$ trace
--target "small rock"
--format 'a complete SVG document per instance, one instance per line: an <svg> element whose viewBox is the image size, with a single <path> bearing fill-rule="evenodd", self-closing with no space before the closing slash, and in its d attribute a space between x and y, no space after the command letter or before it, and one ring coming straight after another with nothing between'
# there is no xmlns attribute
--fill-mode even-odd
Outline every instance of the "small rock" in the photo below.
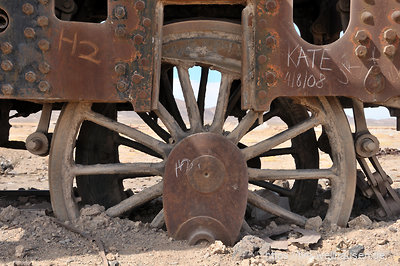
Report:
<svg viewBox="0 0 400 266"><path fill-rule="evenodd" d="M362 215L359 216L348 222L348 226L351 228L363 228L368 227L372 225L372 222L368 216L362 214Z"/></svg>
<svg viewBox="0 0 400 266"><path fill-rule="evenodd" d="M379 240L378 245L385 245L390 242L386 239L385 239L380 241Z"/></svg>
<svg viewBox="0 0 400 266"><path fill-rule="evenodd" d="M5 222L9 222L13 221L16 217L20 215L20 212L17 208L13 207L11 205L3 209L0 213L0 221Z"/></svg>
<svg viewBox="0 0 400 266"><path fill-rule="evenodd" d="M394 227L392 226L388 228L390 232L397 233L397 229Z"/></svg>
<svg viewBox="0 0 400 266"><path fill-rule="evenodd" d="M116 258L114 254L110 253L109 252L106 256L107 260L110 261L114 261Z"/></svg>
<svg viewBox="0 0 400 266"><path fill-rule="evenodd" d="M15 255L17 258L21 258L24 257L25 253L25 249L23 245L18 245L17 247L16 245L15 251Z"/></svg>
<svg viewBox="0 0 400 266"><path fill-rule="evenodd" d="M363 250L365 250L363 245L357 245L349 249L349 254L351 258L358 258L359 255L365 251Z"/></svg>
<svg viewBox="0 0 400 266"><path fill-rule="evenodd" d="M24 261L14 261L13 264L15 266L32 266L32 262Z"/></svg>
<svg viewBox="0 0 400 266"><path fill-rule="evenodd" d="M104 206L101 206L97 204L90 206L86 206L83 208L82 208L80 212L81 216L95 216L100 214L105 211L105 210Z"/></svg>
<svg viewBox="0 0 400 266"><path fill-rule="evenodd" d="M110 266L119 266L120 264L118 261L114 260L113 261L109 261L108 264Z"/></svg>
<svg viewBox="0 0 400 266"><path fill-rule="evenodd" d="M251 235L247 235L249 236L246 236L233 247L233 256L240 259L245 259L253 257L260 254L260 251L264 253L263 255L269 252L270 252L270 246L267 242L260 238Z"/></svg>
<svg viewBox="0 0 400 266"><path fill-rule="evenodd" d="M269 225L269 227L273 229L278 227L276 223L273 221L271 221Z"/></svg>
<svg viewBox="0 0 400 266"><path fill-rule="evenodd" d="M317 231L319 231L322 225L322 220L320 216L316 216L316 217L311 218L307 220L305 225L305 229Z"/></svg>
<svg viewBox="0 0 400 266"><path fill-rule="evenodd" d="M209 246L208 250L210 253L211 254L226 254L228 253L228 249L226 247L222 242L217 240L213 244Z"/></svg>

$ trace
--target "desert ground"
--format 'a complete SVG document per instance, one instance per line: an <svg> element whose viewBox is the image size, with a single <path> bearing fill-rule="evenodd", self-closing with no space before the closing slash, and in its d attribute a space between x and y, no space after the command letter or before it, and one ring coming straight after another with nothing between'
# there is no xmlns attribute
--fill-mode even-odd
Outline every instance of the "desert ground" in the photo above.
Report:
<svg viewBox="0 0 400 266"><path fill-rule="evenodd" d="M190 247L186 241L176 241L169 237L165 227L158 229L150 227L149 222L161 207L161 200L157 200L141 209L129 219L113 218L108 217L100 206L89 206L81 210L81 217L73 224L60 225L51 215L51 206L47 198L23 197L13 198L0 196L0 264L5 265L168 265L358 265L391 265L400 264L400 217L380 218L375 212L377 207L376 203L358 196L348 228L327 228L318 226L302 233L302 229L278 218L273 217L261 222L255 218L250 222L251 232L242 230L238 244L233 247L226 247L218 242L213 244L203 243ZM26 151L0 148L1 173L0 178L0 190L36 189L48 190L48 157L35 156ZM382 149L391 148L392 152L382 154L378 157L384 169L394 182L393 187L400 193L400 167L399 163L400 133L395 130L395 120L390 120L384 125L374 123L370 126L371 132L378 137ZM14 119L12 123L11 136L12 140L24 141L27 136L35 130L34 119ZM246 141L250 144L267 135L272 135L282 130L283 124L272 123L248 136ZM123 184L134 192L139 191L156 183L160 177L132 180ZM285 156L275 157L263 159L262 164L271 168L292 168L293 164ZM148 160L138 152L127 148L121 150L121 162L131 162L139 159ZM271 245L267 245L268 252L264 252L265 239L273 239L275 244L283 243L284 247L270 249ZM320 167L329 167L329 156L321 153ZM314 240L302 242L298 237L311 232ZM322 180L319 189L325 189L328 185ZM137 128L146 131L145 125L135 124ZM51 123L51 131L55 124L55 117Z"/></svg>

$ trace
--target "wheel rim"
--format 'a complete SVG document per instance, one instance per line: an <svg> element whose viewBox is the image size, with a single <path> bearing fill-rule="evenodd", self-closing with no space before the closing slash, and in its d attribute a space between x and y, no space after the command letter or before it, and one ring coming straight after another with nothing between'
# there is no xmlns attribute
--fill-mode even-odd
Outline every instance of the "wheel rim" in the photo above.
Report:
<svg viewBox="0 0 400 266"><path fill-rule="evenodd" d="M240 58L236 58L225 51L221 52L218 47L224 47L224 42L230 44L230 53L236 50L240 51L240 26L225 22L183 22L165 26L163 53L163 62L177 67L189 118L189 126L183 125L172 102L165 103L168 96L163 95L155 113L166 129L157 124L156 120L149 118L149 114L141 114L142 117L164 141L152 137L136 129L92 111L91 104L81 103L71 103L65 106L57 124L51 149L49 165L51 195L54 212L59 218L73 220L79 216L78 200L73 193L73 184L75 176L106 174L111 175L152 176L163 175L166 161L171 150L181 141L194 134L208 132L222 136L237 145L255 123L259 115L253 111L247 111L237 126L230 132L223 131L227 110L230 110L232 85L240 76ZM328 169L278 170L248 168L249 180L306 179L329 178L332 184L332 194L325 221L343 226L348 220L353 202L355 186L355 158L350 130L347 121L337 100L333 98L297 98L291 100L307 109L312 115L307 119L272 137L240 150L246 161L255 158L279 145L300 135L319 125L323 126L331 145L333 166ZM85 121L89 121L125 136L134 141L136 146L140 145L148 153L163 159L158 163L121 163L98 165L77 165L74 160L74 149L80 126ZM210 126L204 126L201 111L202 107L196 99L190 80L188 68L196 64L204 67L211 66L220 71L222 76L217 105L213 121ZM125 212L132 208L162 195L162 182L123 201L107 210L108 214L114 216ZM249 203L283 217L290 219L299 224L305 224L305 218L299 215L275 206L253 192L249 192ZM217 29L218 34L226 28L224 38L210 36L210 29ZM205 44L213 49L197 53L195 48ZM184 33L193 29L195 24L197 31L189 36ZM179 53L181 47L186 47L189 53ZM218 55L220 59L216 64L214 60L207 61ZM229 62L224 67L223 61Z"/></svg>

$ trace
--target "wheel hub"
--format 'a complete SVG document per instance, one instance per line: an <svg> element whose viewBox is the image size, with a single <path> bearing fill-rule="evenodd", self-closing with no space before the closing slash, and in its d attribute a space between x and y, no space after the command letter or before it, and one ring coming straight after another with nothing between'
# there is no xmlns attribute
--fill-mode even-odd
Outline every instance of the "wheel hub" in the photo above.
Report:
<svg viewBox="0 0 400 266"><path fill-rule="evenodd" d="M168 158L165 169L163 199L166 225L170 235L177 239L187 239L191 245L203 240L211 242L218 239L230 246L234 243L242 225L247 201L248 176L246 163L239 148L222 136L211 133L199 133L188 137L183 140L173 149Z"/></svg>

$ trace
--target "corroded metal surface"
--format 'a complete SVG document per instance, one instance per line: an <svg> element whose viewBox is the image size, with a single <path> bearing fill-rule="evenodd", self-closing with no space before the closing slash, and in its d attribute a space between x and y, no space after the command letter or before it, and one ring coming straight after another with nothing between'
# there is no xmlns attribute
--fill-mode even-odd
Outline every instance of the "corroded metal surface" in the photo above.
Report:
<svg viewBox="0 0 400 266"><path fill-rule="evenodd" d="M0 39L2 51L0 76L1 82L0 98L25 99L29 100L82 101L117 102L130 100L137 111L145 111L151 108L151 96L153 89L157 88L158 78L154 78L160 64L159 49L159 42L154 37L159 35L158 31L162 20L157 12L157 1L148 1L142 0L132 1L122 0L108 2L108 19L103 23L94 23L72 22L58 20L54 14L54 2L50 0L18 0L14 1L2 0L0 4L0 8L4 10L9 20L6 30L0 33Z"/></svg>
<svg viewBox="0 0 400 266"><path fill-rule="evenodd" d="M331 44L320 46L310 44L301 39L296 32L293 23L293 0L256 0L245 9L243 20L243 28L246 43L254 43L254 46L244 47L244 64L243 79L246 83L245 89L243 93L243 107L258 110L266 110L273 99L279 96L344 96L355 97L366 102L384 102L391 97L400 96L400 54L399 50L400 16L400 2L392 0L367 1L361 0L355 0L351 1L349 26L343 37Z"/></svg>
<svg viewBox="0 0 400 266"><path fill-rule="evenodd" d="M187 239L193 244L201 240L206 240L212 242L216 239L222 240L225 244L232 245L239 233L242 224L246 206L248 180L246 163L239 149L224 137L213 133L199 133L186 138L176 146L168 157L164 177L163 201L166 225L170 235L178 239Z"/></svg>

